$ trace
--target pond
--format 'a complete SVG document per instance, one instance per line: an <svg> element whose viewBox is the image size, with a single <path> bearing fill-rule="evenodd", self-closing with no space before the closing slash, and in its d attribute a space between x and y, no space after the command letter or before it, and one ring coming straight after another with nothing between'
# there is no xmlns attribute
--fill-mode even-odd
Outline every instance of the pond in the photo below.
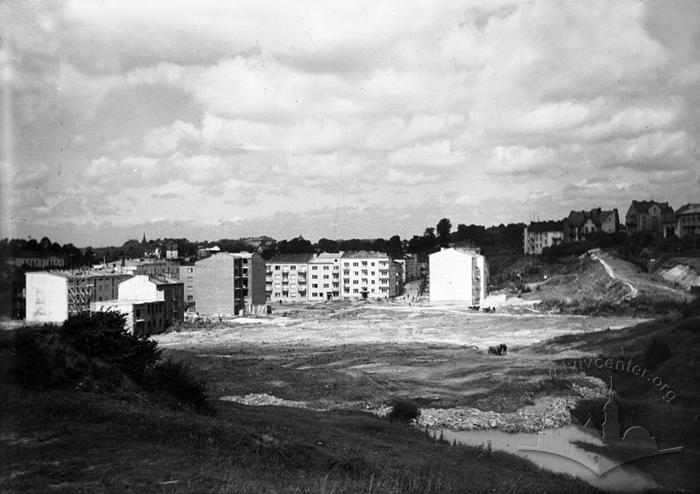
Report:
<svg viewBox="0 0 700 494"><path fill-rule="evenodd" d="M438 438L442 432L444 439L457 442L465 445L490 447L495 451L503 451L527 459L542 468L557 473L568 474L581 479L598 488L616 492L636 492L660 487L652 478L629 465L616 466L614 461L599 454L587 451L575 445L575 441L603 446L602 440L580 425L569 425L555 429L547 429L538 433L511 433L494 430L479 430L457 431L446 429L433 429L432 433ZM540 449L540 451L533 451L527 448ZM604 472L600 475L595 471Z"/></svg>

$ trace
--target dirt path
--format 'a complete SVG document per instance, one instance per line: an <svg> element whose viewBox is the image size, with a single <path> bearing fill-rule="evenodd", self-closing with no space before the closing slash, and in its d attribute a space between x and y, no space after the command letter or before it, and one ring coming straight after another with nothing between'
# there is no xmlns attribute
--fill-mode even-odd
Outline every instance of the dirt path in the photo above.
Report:
<svg viewBox="0 0 700 494"><path fill-rule="evenodd" d="M639 272L637 268L625 261L621 260L597 250L591 252L591 257L599 261L611 278L619 280L627 285L630 289L630 297L634 298L642 291L659 292L668 296L685 301L689 301L693 297L687 292L667 285L661 282L653 280L650 274Z"/></svg>
<svg viewBox="0 0 700 494"><path fill-rule="evenodd" d="M600 250L591 251L591 257L595 260L599 261L602 265L609 276L613 279L619 280L628 286L630 290L629 298L633 298L637 297L639 291L628 281L619 277L614 271L610 264L600 256Z"/></svg>

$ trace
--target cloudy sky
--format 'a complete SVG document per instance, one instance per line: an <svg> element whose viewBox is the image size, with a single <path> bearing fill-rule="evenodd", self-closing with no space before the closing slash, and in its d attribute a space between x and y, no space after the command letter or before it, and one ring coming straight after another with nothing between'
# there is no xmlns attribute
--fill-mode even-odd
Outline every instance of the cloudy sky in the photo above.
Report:
<svg viewBox="0 0 700 494"><path fill-rule="evenodd" d="M278 238L410 236L446 217L457 223L497 224L535 219L560 219L572 209L618 208L623 216L632 199L668 200L674 208L700 198L700 2L694 1L416 1L142 1L79 1L41 2L9 0L0 5L2 86L2 236L35 237L92 246L120 244L129 238L179 236L202 240L265 234Z"/></svg>

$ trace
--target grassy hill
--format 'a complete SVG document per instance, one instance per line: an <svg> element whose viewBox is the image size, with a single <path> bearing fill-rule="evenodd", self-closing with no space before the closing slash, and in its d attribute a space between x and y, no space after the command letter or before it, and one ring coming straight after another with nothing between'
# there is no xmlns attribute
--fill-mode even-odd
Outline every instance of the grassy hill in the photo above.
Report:
<svg viewBox="0 0 700 494"><path fill-rule="evenodd" d="M566 350L594 356L592 361L588 357L575 360L569 359L558 361L563 372L578 362L582 371L612 384L619 398L623 430L636 425L644 426L657 440L660 447L684 446L684 453L635 461L635 466L651 474L667 490L694 492L700 484L700 471L696 468L700 461L700 365L700 301L696 299L691 305L685 308L682 315L658 319L620 330L577 335L565 335L531 347L530 352L550 354ZM603 420L602 409L605 400L582 401L572 413L583 423L589 418L600 428ZM639 365L640 371L636 372L614 367L617 361ZM596 366L596 358L600 364L608 359L613 362L613 369Z"/></svg>

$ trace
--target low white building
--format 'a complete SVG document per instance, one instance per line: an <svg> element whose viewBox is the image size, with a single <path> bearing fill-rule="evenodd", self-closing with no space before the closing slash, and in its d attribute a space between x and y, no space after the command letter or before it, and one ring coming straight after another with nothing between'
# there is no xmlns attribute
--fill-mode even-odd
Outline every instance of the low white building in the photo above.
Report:
<svg viewBox="0 0 700 494"><path fill-rule="evenodd" d="M429 260L430 302L437 304L458 304L473 307L480 306L481 302L487 295L488 277L488 266L485 257L469 249L443 248L441 251L431 254Z"/></svg>
<svg viewBox="0 0 700 494"><path fill-rule="evenodd" d="M114 310L126 315L126 326L127 331L142 335L147 335L163 331L172 321L172 300L166 300L166 292L163 288L162 283L145 275L137 275L119 284L118 289L118 298L114 300L98 301L91 304L91 312ZM178 283L167 283L172 286Z"/></svg>

